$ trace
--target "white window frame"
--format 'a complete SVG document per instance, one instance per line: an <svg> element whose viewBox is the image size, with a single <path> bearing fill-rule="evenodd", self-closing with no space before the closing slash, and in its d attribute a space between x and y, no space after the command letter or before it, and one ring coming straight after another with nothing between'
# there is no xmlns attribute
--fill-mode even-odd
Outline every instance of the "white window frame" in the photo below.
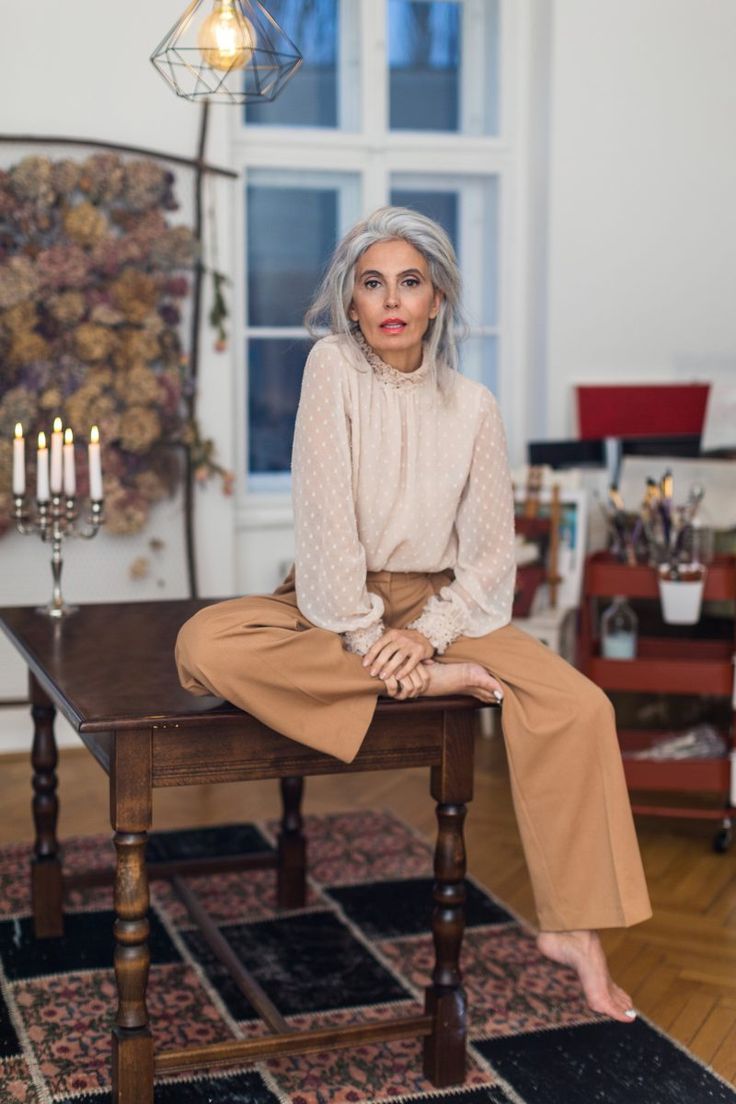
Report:
<svg viewBox="0 0 736 1104"><path fill-rule="evenodd" d="M244 178L233 190L235 242L245 243L244 187L248 172L253 169L294 172L357 175L362 182L362 210L369 211L387 202L392 176L451 177L455 186L459 177L498 177L498 285L497 324L491 327L473 326L473 336L482 336L486 330L499 338L498 389L513 460L521 459L525 429L526 284L528 277L526 229L521 214L526 196L519 197L519 182L524 179L528 156L523 138L517 138L517 101L523 98L529 62L526 52L532 0L500 0L499 25L501 33L498 136L424 131L388 131L388 71L385 33L387 0L340 0L344 14L350 4L358 7L358 21L341 19L341 40L361 42L359 106L354 99L338 111L343 126L354 120L358 106L363 113L361 130L245 125L240 111L231 115L233 162ZM233 294L233 345L237 364L234 402L235 438L238 443L236 494L236 523L238 530L288 523L292 514L286 479L281 490L248 490L247 369L244 350L249 331L245 324L246 278L245 248L236 248ZM483 53L474 47L464 59L463 82L485 79L472 66L482 64ZM464 40L468 36L484 0L461 0L466 6ZM338 89L355 88L355 69L348 64L348 72L338 72ZM304 334L301 330L284 328L283 336ZM256 329L252 336L267 336L271 331Z"/></svg>

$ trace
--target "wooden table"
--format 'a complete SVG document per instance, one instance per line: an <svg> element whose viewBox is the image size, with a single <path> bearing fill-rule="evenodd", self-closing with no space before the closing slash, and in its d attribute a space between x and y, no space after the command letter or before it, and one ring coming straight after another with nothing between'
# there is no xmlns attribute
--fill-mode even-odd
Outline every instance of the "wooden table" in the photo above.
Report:
<svg viewBox="0 0 736 1104"><path fill-rule="evenodd" d="M464 925L464 817L472 792L474 711L481 703L467 696L397 702L381 698L361 751L349 766L283 737L242 711L211 698L195 698L180 688L172 658L177 629L207 601L178 600L137 603L86 605L59 624L29 607L0 609L0 624L28 665L34 731L32 753L35 842L32 869L32 904L37 938L63 934L62 898L64 889L101 880L99 875L63 877L56 833L58 812L54 716L59 709L109 776L110 812L117 858L114 872L115 946L114 962L118 999L112 1042L113 1101L117 1104L153 1104L153 1075L419 1035L424 1037L424 1073L438 1087L461 1083L465 1072L466 1004L458 962ZM144 854L152 818L153 787L280 778L283 808L277 858L259 856L206 860L208 871L260 865L276 865L279 905L294 908L305 904L306 852L300 812L303 776L422 766L430 766L430 791L437 804L433 930L436 963L426 992L425 1013L380 1023L294 1032L240 964L184 880L186 874L203 871L202 863L164 863L155 874L170 877L217 955L231 966L234 978L272 1030L271 1037L155 1053L145 1004L149 965L148 872Z"/></svg>

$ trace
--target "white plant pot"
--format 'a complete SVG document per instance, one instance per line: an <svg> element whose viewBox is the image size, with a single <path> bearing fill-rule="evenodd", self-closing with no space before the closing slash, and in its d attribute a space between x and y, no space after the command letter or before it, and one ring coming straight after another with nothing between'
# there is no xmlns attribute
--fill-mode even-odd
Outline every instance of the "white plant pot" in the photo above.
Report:
<svg viewBox="0 0 736 1104"><path fill-rule="evenodd" d="M697 623L700 618L705 580L704 576L700 579L690 581L658 579L662 618L666 623L687 625Z"/></svg>

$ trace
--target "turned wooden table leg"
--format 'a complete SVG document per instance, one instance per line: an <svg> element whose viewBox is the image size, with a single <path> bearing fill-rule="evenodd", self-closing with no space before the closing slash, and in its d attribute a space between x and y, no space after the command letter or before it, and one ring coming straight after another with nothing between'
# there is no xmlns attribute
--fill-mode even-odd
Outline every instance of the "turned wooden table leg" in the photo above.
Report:
<svg viewBox="0 0 736 1104"><path fill-rule="evenodd" d="M278 907L290 909L303 907L306 903L306 841L302 831L303 823L301 812L301 805L304 781L302 777L285 777L280 780L283 810L278 842L277 894Z"/></svg>
<svg viewBox="0 0 736 1104"><path fill-rule="evenodd" d="M145 851L151 819L151 742L150 731L116 732L111 773L111 822L115 830L116 866L114 890L115 926L115 948L114 961L118 1000L112 1036L112 1104L153 1104L153 1045L146 1004L146 990L150 963L148 910L149 898Z"/></svg>
<svg viewBox="0 0 736 1104"><path fill-rule="evenodd" d="M31 870L31 889L35 938L59 937L63 935L62 886L62 871L56 831L58 819L57 774L58 753L54 733L55 707L32 674L30 680L30 693L34 731L32 750L33 790L32 808L35 831L34 855Z"/></svg>
<svg viewBox="0 0 736 1104"><path fill-rule="evenodd" d="M465 885L466 857L463 830L467 800L472 799L473 735L472 713L445 713L445 737L442 763L432 770L432 793L437 801L438 834L435 853L434 905L432 923L435 956L432 983L426 990L425 1011L434 1017L434 1029L424 1042L424 1074L436 1087L446 1087L464 1081L466 1064L467 1008L460 967L460 954L465 922Z"/></svg>

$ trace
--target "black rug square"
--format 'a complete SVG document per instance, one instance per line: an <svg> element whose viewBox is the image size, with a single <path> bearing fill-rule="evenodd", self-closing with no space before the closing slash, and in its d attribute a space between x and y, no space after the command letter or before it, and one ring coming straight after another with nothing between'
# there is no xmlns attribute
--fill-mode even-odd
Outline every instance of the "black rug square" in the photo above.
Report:
<svg viewBox="0 0 736 1104"><path fill-rule="evenodd" d="M527 1104L619 1104L736 1104L736 1093L644 1021L638 1018L631 1026L610 1021L474 1042L473 1046L490 1062L493 1068Z"/></svg>
<svg viewBox="0 0 736 1104"><path fill-rule="evenodd" d="M370 938L378 940L419 934L431 931L433 878L413 878L331 888L324 891L340 904L348 918ZM503 924L513 921L513 917L473 884L466 881L466 927Z"/></svg>
<svg viewBox="0 0 736 1104"><path fill-rule="evenodd" d="M169 1083L156 1083L154 1089L154 1104L239 1104L279 1104L278 1097L271 1091L256 1071L246 1071L219 1077L207 1076L192 1081ZM112 1093L106 1092L83 1095L56 1101L55 1104L112 1104ZM477 1104L486 1104L483 1100Z"/></svg>
<svg viewBox="0 0 736 1104"><path fill-rule="evenodd" d="M19 1041L11 1020L9 1011L1 992L0 995L0 1059L18 1056L22 1055L22 1048Z"/></svg>
<svg viewBox="0 0 736 1104"><path fill-rule="evenodd" d="M0 922L0 954L8 980L12 981L62 972L112 967L114 950L113 926L115 914L110 910L79 913L66 913L64 919L64 937L36 940L33 933L33 922L31 917ZM150 943L151 962L155 964L174 963L182 959L155 913L152 909L149 918L151 928Z"/></svg>
<svg viewBox="0 0 736 1104"><path fill-rule="evenodd" d="M233 824L218 826L166 831L152 833L146 847L146 862L169 861L180 859L198 859L256 853L273 852L273 848L254 824Z"/></svg>
<svg viewBox="0 0 736 1104"><path fill-rule="evenodd" d="M241 960L283 1015L313 1012L410 999L411 995L351 933L337 917L328 912L313 912L256 923L222 926L221 931ZM255 1012L201 937L198 932L184 932L182 936L202 964L235 1020L257 1019Z"/></svg>
<svg viewBox="0 0 736 1104"><path fill-rule="evenodd" d="M401 1104L514 1104L499 1086L487 1085L458 1092L451 1089L444 1093L439 1090L437 1095L419 1097L413 1096L401 1098Z"/></svg>

